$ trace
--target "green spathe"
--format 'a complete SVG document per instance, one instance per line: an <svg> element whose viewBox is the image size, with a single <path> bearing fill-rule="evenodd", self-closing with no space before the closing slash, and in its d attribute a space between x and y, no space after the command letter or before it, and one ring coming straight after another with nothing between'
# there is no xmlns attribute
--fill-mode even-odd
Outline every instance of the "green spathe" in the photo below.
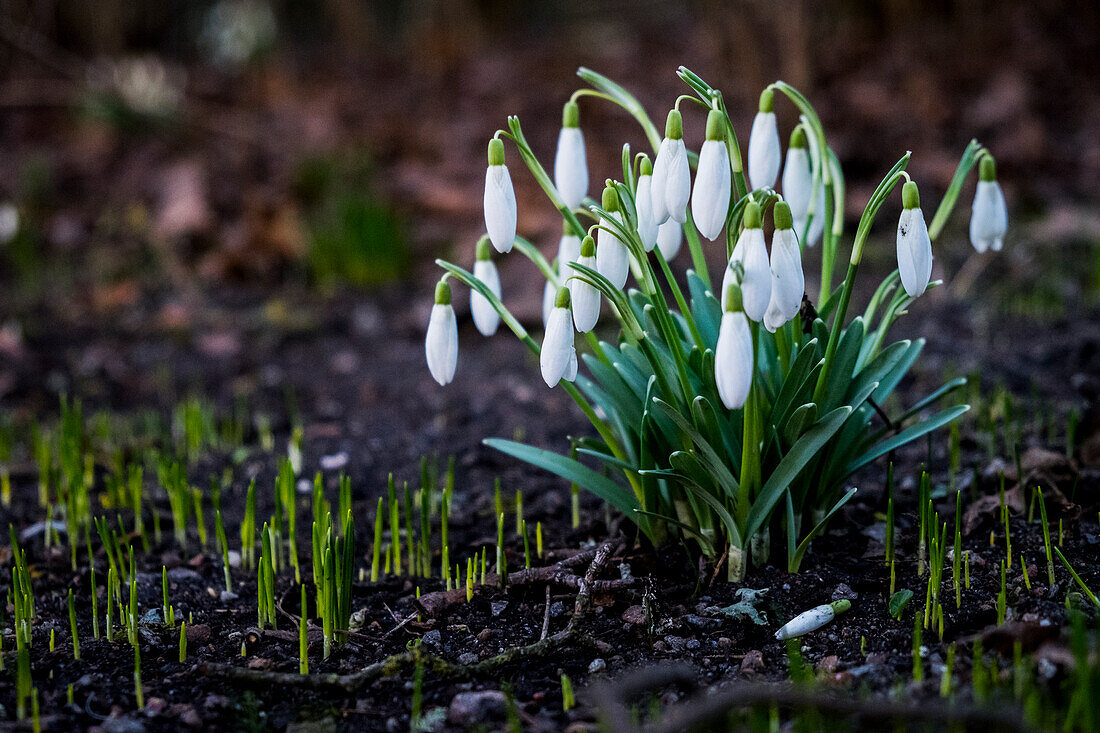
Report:
<svg viewBox="0 0 1100 733"><path fill-rule="evenodd" d="M907 181L904 185L902 191L903 209L920 209L920 202L919 191L916 182L912 181Z"/></svg>
<svg viewBox="0 0 1100 733"><path fill-rule="evenodd" d="M563 107L562 126L566 128L575 128L579 127L579 106L576 102L571 100L566 103Z"/></svg>
<svg viewBox="0 0 1100 733"><path fill-rule="evenodd" d="M451 289L448 283L442 280L436 285L435 296L435 305L450 305L452 297L451 293Z"/></svg>
<svg viewBox="0 0 1100 733"><path fill-rule="evenodd" d="M488 145L488 162L490 166L501 166L505 164L505 158L503 141L498 138L492 138Z"/></svg>
<svg viewBox="0 0 1100 733"><path fill-rule="evenodd" d="M681 113L675 109L671 109L666 120L665 137L672 140L680 140L683 136L683 122Z"/></svg>
<svg viewBox="0 0 1100 733"><path fill-rule="evenodd" d="M793 229L793 216L789 204L784 201L779 201L774 205L773 212L774 225L776 230Z"/></svg>
<svg viewBox="0 0 1100 733"><path fill-rule="evenodd" d="M745 229L757 229L761 228L761 209L759 204L751 200L746 206L743 217L743 224Z"/></svg>

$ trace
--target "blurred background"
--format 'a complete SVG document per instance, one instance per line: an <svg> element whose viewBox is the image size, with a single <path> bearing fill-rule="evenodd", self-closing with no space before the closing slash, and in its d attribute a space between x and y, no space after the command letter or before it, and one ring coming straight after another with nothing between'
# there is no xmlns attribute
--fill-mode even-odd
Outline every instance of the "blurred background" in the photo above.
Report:
<svg viewBox="0 0 1100 733"><path fill-rule="evenodd" d="M1013 221L1003 257L975 261L965 235L973 182L937 248L937 272L949 282L930 297L949 304L981 291L986 333L996 334L1015 317L1035 318L1064 327L1093 313L1100 296L1100 7L1095 3L893 0L874 4L849 0L617 0L612 2L469 0L97 0L0 0L0 349L17 363L32 343L43 347L104 330L121 339L166 333L206 359L247 352L265 325L311 333L324 328L325 318L307 318L301 304L330 303L351 313L340 327L375 329L379 319L415 344L426 320L437 255L469 264L480 232L485 143L512 113L521 117L527 137L548 165L552 159L562 103L578 84L575 69L585 65L616 79L637 95L658 122L683 88L674 71L683 63L724 91L744 146L759 92L770 81L781 78L801 88L817 108L849 178L849 233L874 185L903 152L914 151L911 169L927 201L938 202L970 137L977 137L996 154ZM641 132L619 109L585 99L581 111L594 183L615 173L623 141L642 149ZM522 233L551 252L561 224L511 150ZM515 257L501 265L510 303L525 319L537 321L541 290L534 272ZM893 255L893 222L880 223L875 258L885 270ZM688 142L699 144L705 120L691 111L686 122ZM0 376L0 395L27 389L17 375ZM91 373L111 372L110 348L91 365ZM779 107L782 136L796 121L793 108ZM42 360L23 371L50 376Z"/></svg>

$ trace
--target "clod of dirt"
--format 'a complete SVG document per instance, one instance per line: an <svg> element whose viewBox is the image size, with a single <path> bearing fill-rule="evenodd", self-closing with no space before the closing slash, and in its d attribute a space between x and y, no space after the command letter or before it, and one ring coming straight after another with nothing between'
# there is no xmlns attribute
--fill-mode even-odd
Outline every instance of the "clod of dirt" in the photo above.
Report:
<svg viewBox="0 0 1100 733"><path fill-rule="evenodd" d="M476 724L500 719L504 716L506 701L503 692L496 690L483 690L481 691L461 692L455 695L450 704L447 714L447 719L451 724L459 726L470 727Z"/></svg>

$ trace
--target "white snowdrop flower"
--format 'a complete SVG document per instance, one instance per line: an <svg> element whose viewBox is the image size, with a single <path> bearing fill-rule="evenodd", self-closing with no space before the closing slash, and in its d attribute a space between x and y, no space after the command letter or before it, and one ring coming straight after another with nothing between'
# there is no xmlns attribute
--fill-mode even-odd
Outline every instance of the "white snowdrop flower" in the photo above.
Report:
<svg viewBox="0 0 1100 733"><path fill-rule="evenodd" d="M731 197L731 169L725 139L725 126L720 112L712 109L708 115L705 141L700 152L695 184L691 201L693 219L701 234L707 239L713 241L719 236L725 223Z"/></svg>
<svg viewBox="0 0 1100 733"><path fill-rule="evenodd" d="M763 323L769 332L773 332L796 316L799 311L805 290L805 282L797 236L793 228L793 219L791 211L786 202L780 201L775 204L773 211L775 227L772 243L770 264L772 278L770 302Z"/></svg>
<svg viewBox="0 0 1100 733"><path fill-rule="evenodd" d="M598 321L600 310L600 294L597 289L574 274L568 282L574 322L577 332L586 333L592 330ZM578 264L596 270L596 246L592 236L586 236L582 242Z"/></svg>
<svg viewBox="0 0 1100 733"><path fill-rule="evenodd" d="M761 225L761 214L759 205L755 202L748 202L743 218L744 229L739 237L727 267L723 283L723 295L727 290L732 265L739 262L743 265L744 273L741 285L744 312L751 320L759 322L763 319L770 302L772 277L765 239Z"/></svg>
<svg viewBox="0 0 1100 733"><path fill-rule="evenodd" d="M488 165L486 173L483 205L486 230L494 247L498 252L506 253L511 250L516 236L517 216L517 205L510 175L505 163L503 142L497 138L490 140L488 148Z"/></svg>
<svg viewBox="0 0 1100 733"><path fill-rule="evenodd" d="M657 232L657 247L666 261L670 261L677 255L681 248L683 236L682 227L679 223L669 220L659 226Z"/></svg>
<svg viewBox="0 0 1100 733"><path fill-rule="evenodd" d="M827 604L821 605L800 614L775 632L775 639L782 640L796 638L816 630L831 622L836 616L848 610L852 606L847 598Z"/></svg>
<svg viewBox="0 0 1100 733"><path fill-rule="evenodd" d="M686 149L682 137L682 115L674 109L669 112L666 124L666 135L660 146L654 164L651 188L654 221L661 225L669 217L680 223L686 222L687 208L691 193L690 170Z"/></svg>
<svg viewBox="0 0 1100 733"><path fill-rule="evenodd" d="M779 172L781 160L781 148L776 117L773 108L774 95L771 89L765 89L760 96L759 110L754 119L750 134L748 149L748 176L752 189L774 186Z"/></svg>
<svg viewBox="0 0 1100 733"><path fill-rule="evenodd" d="M577 261L580 255L581 239L573 231L571 224L567 220L563 227L563 233L559 241L557 257L557 270L559 279L563 282L574 273L568 264Z"/></svg>
<svg viewBox="0 0 1100 733"><path fill-rule="evenodd" d="M15 238L19 230L20 221L18 209L12 202L2 202L0 205L0 244L8 244Z"/></svg>
<svg viewBox="0 0 1100 733"><path fill-rule="evenodd" d="M805 244L809 247L813 247L820 241L824 231L826 210L825 187L819 183L814 198L813 211L814 211L809 227Z"/></svg>
<svg viewBox="0 0 1100 733"><path fill-rule="evenodd" d="M436 286L435 301L432 310L425 340L425 349L428 366L432 376L440 385L447 385L452 381L456 370L458 354L458 337L456 317L451 302L451 293L449 285L442 281Z"/></svg>
<svg viewBox="0 0 1100 733"><path fill-rule="evenodd" d="M571 359L575 359L573 318L570 312L570 291L563 287L558 292L546 329L540 355L540 364L542 376L547 385L552 388L568 373Z"/></svg>
<svg viewBox="0 0 1100 733"><path fill-rule="evenodd" d="M926 290L931 275L933 258L930 239L920 206L918 189L915 182L909 181L903 185L903 209L899 219L897 234L897 253L900 278L905 290L910 297L916 298Z"/></svg>
<svg viewBox="0 0 1100 733"><path fill-rule="evenodd" d="M597 234L596 262L598 271L617 288L621 288L625 285L630 269L630 258L629 251L616 232L615 227L607 217L601 217ZM610 185L603 190L602 207L617 222L622 222L622 215L619 210L619 200L616 190Z"/></svg>
<svg viewBox="0 0 1100 733"><path fill-rule="evenodd" d="M739 286L731 283L725 294L726 308L721 321L715 356L715 378L720 398L727 409L734 410L743 407L751 387L754 365L754 349L749 322L741 308L741 298Z"/></svg>
<svg viewBox="0 0 1100 733"><path fill-rule="evenodd" d="M502 292L498 271L491 258L491 249L488 242L483 238L478 242L473 273L474 277L483 282L496 297L500 300ZM485 336L492 336L497 331L500 321L499 314L486 297L475 289L471 291L470 307L473 320L479 332Z"/></svg>
<svg viewBox="0 0 1100 733"><path fill-rule="evenodd" d="M563 109L563 122L559 135L554 168L554 177L555 185L565 204L571 209L578 207L587 193L589 181L584 138L579 126L579 108L576 102L568 101Z"/></svg>
<svg viewBox="0 0 1100 733"><path fill-rule="evenodd" d="M782 195L789 206L794 222L796 234L802 236L812 193L812 170L805 132L802 125L797 125L792 133L782 174Z"/></svg>
<svg viewBox="0 0 1100 733"><path fill-rule="evenodd" d="M638 225L638 233L646 252L652 251L657 242L659 226L653 215L652 188L652 165L647 157L642 157L639 176L635 196L636 210Z"/></svg>
<svg viewBox="0 0 1100 733"><path fill-rule="evenodd" d="M995 163L992 157L987 155L982 158L980 165L980 174L975 195L969 229L971 242L977 252L981 253L988 250L999 251L1003 248L1003 239L1007 229L1007 208L1004 196L996 177Z"/></svg>

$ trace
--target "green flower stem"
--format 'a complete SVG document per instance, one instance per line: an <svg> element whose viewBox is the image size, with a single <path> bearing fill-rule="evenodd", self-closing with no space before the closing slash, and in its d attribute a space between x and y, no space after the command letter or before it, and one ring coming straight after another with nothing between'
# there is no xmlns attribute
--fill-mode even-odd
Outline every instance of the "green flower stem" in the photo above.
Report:
<svg viewBox="0 0 1100 733"><path fill-rule="evenodd" d="M965 149L955 173L928 228L929 237L931 241L935 241L953 210L966 178L973 166L990 153L987 149L980 145L976 139L972 139Z"/></svg>
<svg viewBox="0 0 1100 733"><path fill-rule="evenodd" d="M526 165L534 177L558 211L572 226L576 235L583 238L586 232L573 211L565 204L552 180L534 154L523 134L518 117L510 116L507 121L511 132L498 131L497 134L507 137L515 143Z"/></svg>
<svg viewBox="0 0 1100 733"><path fill-rule="evenodd" d="M819 305L825 302L832 291L832 281L839 240L843 233L844 205L846 195L844 179L839 162L833 151L830 147L827 151L827 161L831 170L830 183L826 185L826 217L831 220L831 226L826 228L823 238L821 281L818 301Z"/></svg>
<svg viewBox="0 0 1100 733"><path fill-rule="evenodd" d="M692 267L708 289L711 285L707 264L702 247L702 244L689 209L687 213L687 220L682 227L686 239L692 262Z"/></svg>
<svg viewBox="0 0 1100 733"><path fill-rule="evenodd" d="M652 254L659 264L679 309L687 325L693 341L702 350L709 348L703 339L698 329L691 311L675 278L666 260L659 249L655 247Z"/></svg>
<svg viewBox="0 0 1100 733"><path fill-rule="evenodd" d="M602 75L585 67L580 67L576 74L583 80L603 93L604 97L617 104L633 116L642 128L654 152L659 148L662 139L657 128L647 115L643 107L634 96L625 90L622 86Z"/></svg>
<svg viewBox="0 0 1100 733"><path fill-rule="evenodd" d="M761 432L759 423L760 419L757 402L759 385L756 363L759 346L759 324L754 321L749 321L750 332L753 349L752 379L747 400L743 409L743 433L741 469L738 495L735 504L734 517L740 528L744 528L752 502L752 496L759 487L760 471L760 460L759 445ZM748 542L750 537L745 536L743 541Z"/></svg>

